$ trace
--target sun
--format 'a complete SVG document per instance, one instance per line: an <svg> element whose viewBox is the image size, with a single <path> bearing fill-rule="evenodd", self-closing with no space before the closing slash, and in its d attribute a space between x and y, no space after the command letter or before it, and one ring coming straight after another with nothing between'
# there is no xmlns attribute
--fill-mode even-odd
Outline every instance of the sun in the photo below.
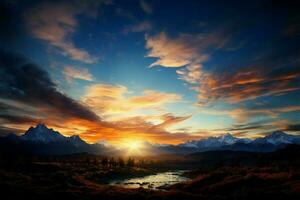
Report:
<svg viewBox="0 0 300 200"><path fill-rule="evenodd" d="M141 147L141 143L138 141L132 141L128 143L128 148L133 151L139 150Z"/></svg>
<svg viewBox="0 0 300 200"><path fill-rule="evenodd" d="M127 154L134 155L132 154L139 155L137 154L142 154L143 144L143 142L139 140L125 140L127 141L123 141L123 145L122 146L127 150Z"/></svg>

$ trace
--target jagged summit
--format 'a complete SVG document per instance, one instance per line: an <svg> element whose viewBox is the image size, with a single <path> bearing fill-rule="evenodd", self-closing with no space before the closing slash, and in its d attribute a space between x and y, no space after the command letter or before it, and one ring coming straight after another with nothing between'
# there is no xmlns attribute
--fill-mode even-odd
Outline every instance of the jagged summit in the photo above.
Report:
<svg viewBox="0 0 300 200"><path fill-rule="evenodd" d="M21 139L30 141L35 142L44 142L46 143L56 141L60 141L64 139L65 137L61 134L59 132L52 130L54 129L50 129L45 125L40 123L35 127L31 127L26 131L24 135L21 136Z"/></svg>
<svg viewBox="0 0 300 200"><path fill-rule="evenodd" d="M274 131L274 132L264 137L255 139L256 140L252 140L248 138L238 138L233 136L232 134L228 133L215 137L211 137L204 139L191 141L181 144L181 146L186 147L188 147L200 149L212 149L216 148L227 147L239 144L239 148L245 146L253 145L253 148L256 148L255 145L270 145L277 146L289 144L300 144L300 137L298 136L288 134L282 131Z"/></svg>
<svg viewBox="0 0 300 200"><path fill-rule="evenodd" d="M59 132L47 127L45 124L40 123L35 126L37 127L31 127L26 131L24 135L21 136L21 139L24 140L34 142L36 143L41 142L45 143L54 142L71 142L73 145L78 146L88 144L83 140L81 139L79 135L75 135L68 137L64 136L60 133Z"/></svg>
<svg viewBox="0 0 300 200"><path fill-rule="evenodd" d="M239 139L235 137L229 133L227 133L218 137L219 141L223 143L231 144L237 141Z"/></svg>
<svg viewBox="0 0 300 200"><path fill-rule="evenodd" d="M269 143L274 145L285 144L300 143L300 139L299 136L290 135L282 131L275 131L270 134L266 136L263 138L259 138L255 140L255 142L260 143Z"/></svg>
<svg viewBox="0 0 300 200"><path fill-rule="evenodd" d="M79 135L73 135L69 137L69 141L71 141L74 145L78 146L82 145L86 145L87 144L84 140L83 141Z"/></svg>

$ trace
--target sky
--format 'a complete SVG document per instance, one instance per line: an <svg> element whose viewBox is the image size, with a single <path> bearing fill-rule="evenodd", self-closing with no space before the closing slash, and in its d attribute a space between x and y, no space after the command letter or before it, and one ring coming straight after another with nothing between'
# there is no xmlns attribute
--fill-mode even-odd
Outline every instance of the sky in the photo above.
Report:
<svg viewBox="0 0 300 200"><path fill-rule="evenodd" d="M3 0L0 4L0 134L16 133L21 134L36 123L43 123L67 136L75 134L90 143L105 141L116 144L129 139L162 144L175 144L222 134L229 132L237 137L257 138L275 130L281 130L291 134L300 134L300 1L227 1L115 0L24 1L12 0Z"/></svg>

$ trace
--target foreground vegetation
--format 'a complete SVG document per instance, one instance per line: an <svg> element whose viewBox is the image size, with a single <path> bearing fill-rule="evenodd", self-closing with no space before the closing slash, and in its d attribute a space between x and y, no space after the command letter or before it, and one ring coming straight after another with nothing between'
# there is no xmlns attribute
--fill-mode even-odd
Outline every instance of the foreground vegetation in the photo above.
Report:
<svg viewBox="0 0 300 200"><path fill-rule="evenodd" d="M263 198L282 199L300 199L300 156L300 147L294 147L273 153L267 154L252 155L252 160L257 160L245 165L242 157L234 158L234 161L227 163L220 159L225 152L219 152L219 157L209 159L216 159L211 165L206 165L195 167L195 169L185 173L192 180L163 188L165 190L149 190L141 188L135 189L127 189L106 184L109 180L148 175L158 172L159 166L163 166L163 161L154 161L145 159L119 158L108 158L82 154L83 155L62 156L58 157L46 156L1 155L0 180L0 186L2 191L2 195L8 195L9 199L14 199L28 197L32 199L50 199L57 198L80 199L176 199L246 199ZM198 163L202 157L205 161L207 154L194 155L191 157L197 160L192 163ZM191 163L191 159L178 161L177 165ZM238 154L232 151L232 155ZM251 160L247 153L247 159Z"/></svg>

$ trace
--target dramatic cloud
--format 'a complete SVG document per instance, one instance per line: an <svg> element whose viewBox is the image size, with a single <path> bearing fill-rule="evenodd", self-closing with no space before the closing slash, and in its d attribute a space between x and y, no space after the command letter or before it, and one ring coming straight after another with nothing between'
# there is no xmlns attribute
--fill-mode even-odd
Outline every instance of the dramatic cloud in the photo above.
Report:
<svg viewBox="0 0 300 200"><path fill-rule="evenodd" d="M32 105L42 110L50 110L59 113L63 116L69 116L94 121L99 120L98 116L81 104L57 90L57 85L52 81L47 73L36 65L31 63L25 59L9 53L0 52L0 72L1 76L0 81L0 94L1 98L23 103L28 105Z"/></svg>
<svg viewBox="0 0 300 200"><path fill-rule="evenodd" d="M89 81L93 81L94 78L93 77L90 73L87 68L82 68L69 66L65 66L67 67L64 67L63 74L64 74L67 81L72 82L74 78L75 79L79 79Z"/></svg>
<svg viewBox="0 0 300 200"><path fill-rule="evenodd" d="M167 103L172 103L177 102L181 100L181 96L177 94L171 93L166 93L155 91L150 90L144 91L142 95L136 96L126 96L131 93L128 90L125 86L116 85L100 84L95 84L88 87L85 95L83 98L83 102L94 110L102 114L109 114L124 113L135 110L144 109L159 109L163 105Z"/></svg>
<svg viewBox="0 0 300 200"><path fill-rule="evenodd" d="M77 1L69 2L65 2L49 2L43 3L31 9L27 13L27 22L30 30L34 37L45 41L62 52L62 54L70 57L71 59L81 61L87 63L94 63L97 59L89 54L88 52L80 48L77 48L71 38L72 34L75 32L78 25L78 21L76 17L79 15L95 16L95 5L91 5L82 1Z"/></svg>
<svg viewBox="0 0 300 200"><path fill-rule="evenodd" d="M161 32L161 33L155 36L146 36L146 48L150 50L147 55L149 57L154 57L159 59L150 65L150 67L157 66L182 68L175 71L179 76L179 78L191 84L196 84L200 82L205 74L202 68L203 63L209 60L211 52L224 47L229 39L229 35L225 36L224 31L219 31L206 33L194 34L181 34L177 37L173 38L169 37L165 32Z"/></svg>
<svg viewBox="0 0 300 200"><path fill-rule="evenodd" d="M267 67L263 67L249 66L239 69L234 72L225 71L221 71L213 73L207 73L202 77L199 88L195 89L199 91L199 99L200 103L214 101L220 99L224 99L228 101L233 103L256 98L260 96L268 96L281 95L293 91L300 89L300 69L298 66L280 67L275 68Z"/></svg>
<svg viewBox="0 0 300 200"><path fill-rule="evenodd" d="M181 34L177 37L169 37L164 31L154 36L146 36L146 48L149 49L147 56L159 59L151 64L150 67L157 66L181 68L176 71L180 79L190 84L191 88L198 92L198 105L202 106L214 101L221 100L231 103L235 103L256 98L262 96L276 96L285 94L289 92L295 91L300 89L300 81L299 55L299 49L293 45L284 51L276 50L270 52L266 52L258 59L252 59L253 63L238 67L237 66L228 68L220 67L215 67L214 71L203 67L206 61L210 60L213 52L221 48L226 52L225 46L231 37L223 31L217 31L213 32L208 32L197 34ZM285 42L280 40L277 43Z"/></svg>
<svg viewBox="0 0 300 200"><path fill-rule="evenodd" d="M286 125L286 126L283 130L287 131L291 131L300 132L300 124L290 124Z"/></svg>
<svg viewBox="0 0 300 200"><path fill-rule="evenodd" d="M132 138L143 140L146 138L151 142L158 143L162 143L177 144L187 140L198 139L201 137L197 134L192 134L176 132L169 133L166 129L185 120L190 118L192 116L175 116L170 113L161 115L144 117L140 116L132 117L121 119L123 120L113 122L114 126L118 128L120 133L122 133L117 136L122 140ZM158 124L153 124L149 118L156 119L160 121ZM125 132L129 135L124 135Z"/></svg>
<svg viewBox="0 0 300 200"><path fill-rule="evenodd" d="M124 118L120 121L108 122L102 120L92 111L85 105L69 97L58 90L56 85L45 71L36 65L21 57L13 54L0 52L0 123L0 134L6 134L10 132L19 133L23 133L28 127L37 123L42 122L66 135L80 134L82 138L90 142L95 142L99 140L107 140L113 142L119 142L126 138L138 138L152 142L169 143L177 143L182 142L186 139L196 138L196 136L180 133L170 133L165 129L189 118L191 116L174 116L171 114L164 114L156 116L148 116L136 118ZM118 86L98 84L88 88L84 101L95 111L100 114L103 112L125 112L133 109L156 108L161 106L166 103L178 102L182 98L176 94L151 91L146 91L140 96L127 97L128 89L123 86ZM153 123L153 118L157 119L158 123Z"/></svg>
<svg viewBox="0 0 300 200"><path fill-rule="evenodd" d="M140 0L140 5L143 11L147 14L152 14L153 10L151 5L145 0Z"/></svg>

